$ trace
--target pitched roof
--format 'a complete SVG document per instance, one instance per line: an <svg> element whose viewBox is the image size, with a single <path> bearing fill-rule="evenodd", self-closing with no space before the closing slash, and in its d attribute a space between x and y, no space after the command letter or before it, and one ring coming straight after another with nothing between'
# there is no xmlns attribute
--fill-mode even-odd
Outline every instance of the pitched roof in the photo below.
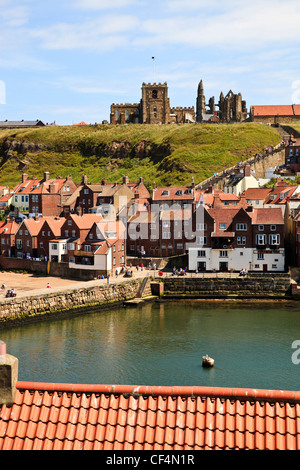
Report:
<svg viewBox="0 0 300 470"><path fill-rule="evenodd" d="M175 200L187 200L185 199L193 200L194 198L194 193L191 188L192 187L186 186L169 186L167 187L158 187L153 190L153 201Z"/></svg>
<svg viewBox="0 0 300 470"><path fill-rule="evenodd" d="M61 233L61 228L63 224L64 224L66 219L64 217L60 218L56 217L45 217L44 219L43 217L44 224L47 223L53 234L55 236L59 237Z"/></svg>
<svg viewBox="0 0 300 470"><path fill-rule="evenodd" d="M201 387L130 386L118 385L83 385L17 382L17 389L13 405L0 407L0 450L171 450L299 450L300 446L298 423L300 416L300 392Z"/></svg>
<svg viewBox="0 0 300 470"><path fill-rule="evenodd" d="M284 221L282 212L281 208L258 208L253 210L254 211L249 213L249 214L252 219L252 223L255 224L284 224Z"/></svg>
<svg viewBox="0 0 300 470"><path fill-rule="evenodd" d="M270 188L248 188L244 193L245 198L247 199L264 200L272 191L272 189Z"/></svg>
<svg viewBox="0 0 300 470"><path fill-rule="evenodd" d="M99 214L87 214L79 215L75 214L71 214L68 216L72 219L79 229L90 229L95 222L99 222L103 220L103 217Z"/></svg>
<svg viewBox="0 0 300 470"><path fill-rule="evenodd" d="M24 223L30 233L31 236L37 236L41 229L44 223L44 219L42 218L37 218L39 219L33 218L28 218L23 220L19 227L22 228Z"/></svg>
<svg viewBox="0 0 300 470"><path fill-rule="evenodd" d="M257 105L253 106L251 106L251 108L253 115L257 117L260 116L273 116L280 115L289 116L293 116L294 114L299 115L300 113L300 105Z"/></svg>

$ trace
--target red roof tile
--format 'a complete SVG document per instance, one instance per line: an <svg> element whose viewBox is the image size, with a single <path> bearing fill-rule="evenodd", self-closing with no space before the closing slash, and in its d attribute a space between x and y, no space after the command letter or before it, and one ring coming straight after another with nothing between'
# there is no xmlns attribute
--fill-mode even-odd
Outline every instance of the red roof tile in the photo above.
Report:
<svg viewBox="0 0 300 470"><path fill-rule="evenodd" d="M293 105L256 105L251 107L254 116L258 117L261 116L275 116L277 115L290 116L294 115ZM299 114L299 110L297 106L295 106L295 113Z"/></svg>
<svg viewBox="0 0 300 470"><path fill-rule="evenodd" d="M0 406L0 450L118 450L182 450L219 449L300 450L300 436L298 432L300 417L300 392L202 387L168 387L101 385L45 384L18 382L13 407Z"/></svg>

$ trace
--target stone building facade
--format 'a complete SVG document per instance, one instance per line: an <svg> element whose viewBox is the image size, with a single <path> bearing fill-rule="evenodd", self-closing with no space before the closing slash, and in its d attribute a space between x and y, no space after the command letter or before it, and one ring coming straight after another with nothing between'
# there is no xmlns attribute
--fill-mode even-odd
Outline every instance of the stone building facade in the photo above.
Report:
<svg viewBox="0 0 300 470"><path fill-rule="evenodd" d="M201 80L198 86L196 102L196 112L194 106L188 107L171 107L168 95L168 88L167 83L142 83L142 98L139 103L127 103L117 104L113 103L111 106L110 119L111 124L141 123L146 124L160 124L206 122L241 122L247 120L247 112L246 103L242 98L241 93L235 94L230 90L225 97L221 91L219 102L215 104L215 98L211 97L207 104L205 99L203 81Z"/></svg>
<svg viewBox="0 0 300 470"><path fill-rule="evenodd" d="M195 122L195 111L194 107L176 107L171 108L168 93L168 88L167 83L147 83L142 83L142 100L138 103L132 104L128 103L122 104L111 104L110 123L113 124L138 123L149 124L165 124L178 123Z"/></svg>

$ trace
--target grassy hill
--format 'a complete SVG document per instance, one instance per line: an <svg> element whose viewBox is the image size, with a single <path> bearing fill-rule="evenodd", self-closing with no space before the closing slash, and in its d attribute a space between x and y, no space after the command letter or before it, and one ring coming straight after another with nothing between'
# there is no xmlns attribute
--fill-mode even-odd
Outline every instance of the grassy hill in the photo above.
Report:
<svg viewBox="0 0 300 470"><path fill-rule="evenodd" d="M57 127L47 127L35 129L22 129L0 130L0 184L7 184L11 187L20 181L22 173L26 172L31 177L42 177L44 171L49 171L51 177L71 175L76 183L80 183L82 174L87 174L89 182L98 183L104 177L110 182L121 181L123 174L127 174L131 181L137 181L141 175L149 187L154 180L157 185L189 184L193 175L197 184L213 174L244 160L268 147L279 143L281 138L275 129L268 126L255 123L244 124L222 124L212 125L204 124L170 125L77 126Z"/></svg>

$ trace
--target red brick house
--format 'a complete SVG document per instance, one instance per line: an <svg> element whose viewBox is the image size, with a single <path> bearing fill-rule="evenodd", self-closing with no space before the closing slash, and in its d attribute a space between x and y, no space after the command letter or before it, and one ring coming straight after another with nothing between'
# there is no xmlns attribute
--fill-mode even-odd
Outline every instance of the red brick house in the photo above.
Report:
<svg viewBox="0 0 300 470"><path fill-rule="evenodd" d="M44 172L44 178L32 187L29 193L29 216L34 216L36 213L43 217L54 216L60 216L63 210L63 206L72 194L77 188L71 177L64 178L60 177L54 179L50 179L49 172Z"/></svg>
<svg viewBox="0 0 300 470"><path fill-rule="evenodd" d="M17 258L38 258L38 245L37 241L39 232L44 224L44 219L36 217L29 219L24 219L20 225L15 235L15 252Z"/></svg>
<svg viewBox="0 0 300 470"><path fill-rule="evenodd" d="M19 227L19 223L16 223L14 219L7 218L6 220L0 223L0 230L1 252L1 256L4 256L8 257L15 256L15 235Z"/></svg>
<svg viewBox="0 0 300 470"><path fill-rule="evenodd" d="M285 167L290 170L293 175L297 174L300 170L300 139L297 139L292 136L291 136L289 141L285 147Z"/></svg>
<svg viewBox="0 0 300 470"><path fill-rule="evenodd" d="M55 217L47 217L47 218L40 219L44 221L44 222L37 236L37 254L39 259L45 260L49 259L49 245L50 241L61 236L61 228L65 221L65 218Z"/></svg>

